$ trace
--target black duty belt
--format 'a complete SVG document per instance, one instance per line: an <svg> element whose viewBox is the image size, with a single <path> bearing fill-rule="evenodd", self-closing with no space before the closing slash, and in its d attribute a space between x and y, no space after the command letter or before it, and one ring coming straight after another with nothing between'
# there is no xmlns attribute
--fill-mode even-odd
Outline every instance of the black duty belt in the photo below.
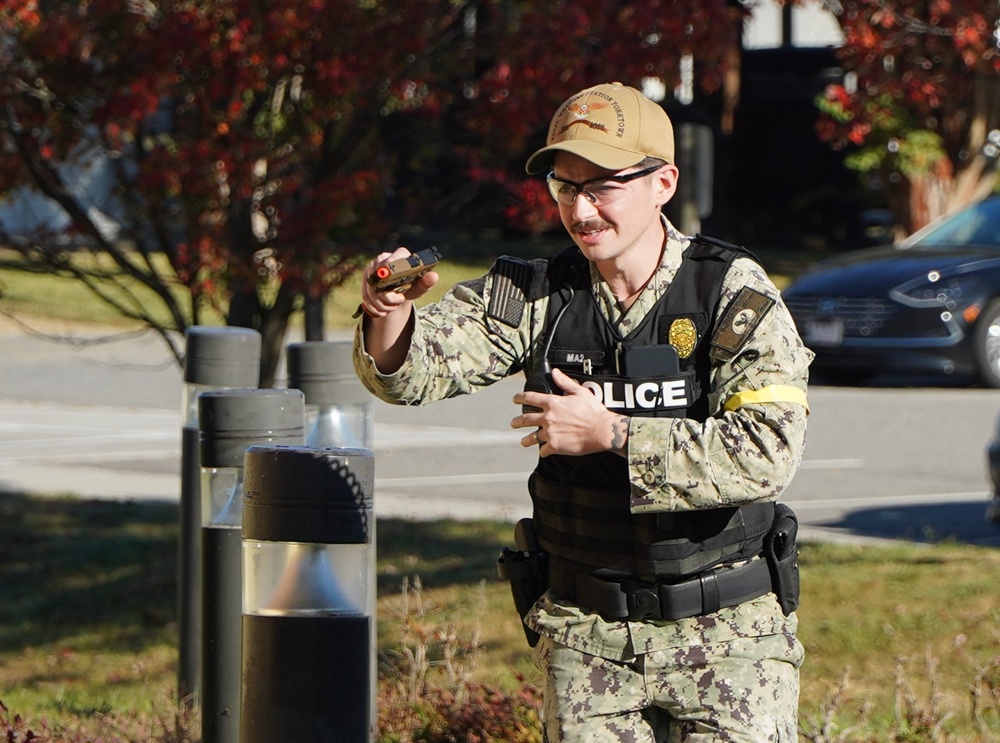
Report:
<svg viewBox="0 0 1000 743"><path fill-rule="evenodd" d="M593 610L610 619L637 621L650 619L675 620L707 614L757 598L772 590L770 572L765 558L756 558L747 563L731 567L724 566L704 572L686 581L674 584L662 583L651 583L629 579L607 579L574 568L561 561L551 560L549 572L549 588L560 596Z"/></svg>

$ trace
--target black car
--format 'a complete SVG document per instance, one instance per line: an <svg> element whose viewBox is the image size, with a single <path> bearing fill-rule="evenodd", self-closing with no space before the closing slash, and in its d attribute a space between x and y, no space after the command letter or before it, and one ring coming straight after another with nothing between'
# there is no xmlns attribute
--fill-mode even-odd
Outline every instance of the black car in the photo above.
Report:
<svg viewBox="0 0 1000 743"><path fill-rule="evenodd" d="M813 368L820 378L828 377L831 381L860 382L878 372L932 373L975 375L985 386L1000 387L1000 195L978 203L926 227L898 245L855 251L819 263L800 275L782 294L803 338L816 355Z"/></svg>

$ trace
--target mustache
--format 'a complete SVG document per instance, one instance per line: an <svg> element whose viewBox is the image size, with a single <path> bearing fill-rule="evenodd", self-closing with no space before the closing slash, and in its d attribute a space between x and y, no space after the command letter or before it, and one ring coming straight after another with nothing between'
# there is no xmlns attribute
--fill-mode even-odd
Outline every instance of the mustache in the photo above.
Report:
<svg viewBox="0 0 1000 743"><path fill-rule="evenodd" d="M597 231L610 228L614 225L604 220L600 219L591 219L575 223L571 226L574 232L584 232Z"/></svg>

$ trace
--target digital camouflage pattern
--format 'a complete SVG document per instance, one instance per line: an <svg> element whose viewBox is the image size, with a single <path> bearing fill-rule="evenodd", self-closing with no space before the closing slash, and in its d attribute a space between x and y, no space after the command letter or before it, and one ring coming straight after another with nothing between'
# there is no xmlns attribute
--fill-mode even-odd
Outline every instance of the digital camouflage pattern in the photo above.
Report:
<svg viewBox="0 0 1000 743"><path fill-rule="evenodd" d="M746 286L777 300L734 358L714 358L709 395L710 417L704 424L688 419L632 417L629 424L628 453L631 509L633 513L705 509L775 499L791 480L802 458L808 410L794 401L747 404L728 412L723 407L737 393L779 385L805 391L812 354L803 344L777 289L756 261L739 256L726 274L720 306L724 308ZM731 702L729 714L779 719L772 737L682 737L677 740L796 740L784 733L795 728L795 703L802 648L795 638L796 616L784 617L773 594L710 615L672 622L609 621L550 592L537 603L525 622L543 636L598 660L616 662L627 678L633 665L645 663L648 672L654 654L663 655L670 674L687 672L705 704L717 693L721 707ZM439 302L415 311L413 338L405 364L393 375L381 375L363 349L363 324L355 335L355 369L367 388L387 402L418 405L473 392L520 370L529 352L540 352L548 299L530 301L518 327L513 328L485 316L492 281L490 276L454 286ZM610 289L592 264L592 286L599 308L624 336L634 329L671 285L689 241L664 219L668 235L661 264L631 308L622 314ZM566 738L576 740L649 740L626 737ZM552 729L549 743L564 739ZM551 676L546 683L558 688L559 678ZM724 668L715 669L712 664L725 659Z"/></svg>
<svg viewBox="0 0 1000 743"><path fill-rule="evenodd" d="M748 404L732 412L720 413L725 402L738 392L776 385L789 385L806 392L808 366L814 356L802 343L776 288L761 267L749 258L737 258L727 275L720 304L723 308L745 285L779 299L745 345L755 353L737 355L733 360L716 362L709 394L712 417L704 424L685 419L631 418L628 449L632 512L693 510L774 499L788 485L802 458L807 410L798 403ZM441 301L416 311L413 340L405 364L393 375L381 375L362 348L360 323L355 342L355 368L364 385L381 399L393 403L418 405L473 392L520 370L524 358L544 341L542 334L547 298L530 303L517 329L486 318L485 308L490 288L490 276L455 286ZM593 292L608 319L626 336L669 288L689 240L667 223L668 237L661 265L629 311L622 314L609 287L591 266Z"/></svg>
<svg viewBox="0 0 1000 743"><path fill-rule="evenodd" d="M731 742L738 743L795 743L797 735L798 668L802 659L802 647L792 636L777 635L715 644L695 636L690 645L639 655L627 663L614 662L567 647L543 636L534 651L536 664L548 670L543 689L545 732L547 741L585 741L589 743Z"/></svg>

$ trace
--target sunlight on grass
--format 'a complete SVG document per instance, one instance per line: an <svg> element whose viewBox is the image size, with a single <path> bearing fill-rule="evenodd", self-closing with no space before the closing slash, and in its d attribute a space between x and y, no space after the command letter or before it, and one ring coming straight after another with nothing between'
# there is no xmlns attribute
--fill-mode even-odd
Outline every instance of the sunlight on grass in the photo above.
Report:
<svg viewBox="0 0 1000 743"><path fill-rule="evenodd" d="M0 310L16 316L22 314L38 317L68 320L103 325L134 327L139 321L124 316L115 306L100 297L82 281L70 276L22 269L26 265L23 258L13 251L0 249ZM173 321L163 301L151 288L135 278L118 275L113 263L107 255L81 252L71 256L71 260L90 271L111 273L113 277L98 281L101 290L109 298L134 313L146 312L161 325L172 327ZM191 317L189 292L174 277L165 256L154 256L153 265L159 276L165 277L164 282L187 318ZM221 316L207 309L206 322L222 323Z"/></svg>
<svg viewBox="0 0 1000 743"><path fill-rule="evenodd" d="M113 307L99 298L79 280L62 276L18 270L23 261L14 251L0 249L0 311L15 316L28 316L104 325L134 327L138 322L123 316ZM521 241L500 244L495 253L482 254L478 257L447 258L436 268L441 278L439 284L417 302L422 305L438 300L455 283L479 277L489 270L496 256L506 252L530 254L532 246L543 253L562 243ZM352 316L358 305L360 297L360 273L356 273L330 292L325 304L325 324L328 329L342 329L355 326L356 321ZM172 325L172 321L161 300L152 290L133 279L122 281L128 292L112 288L112 295L130 306L142 306L161 324ZM190 319L190 301L185 288L177 284L171 291ZM775 262L783 270L772 272L772 278L780 289L786 285L790 279L783 269L788 260ZM223 316L211 309L205 308L202 324L224 324ZM102 265L102 258L82 253L72 258L88 265ZM162 256L155 265L165 276L170 273ZM292 324L302 326L301 310L293 313Z"/></svg>
<svg viewBox="0 0 1000 743"><path fill-rule="evenodd" d="M70 721L108 710L125 715L149 715L176 687L176 506L13 496L0 496L0 612L0 662L4 678L1 700L18 714ZM816 730L825 716L859 735L840 740L931 740L919 737L894 737L901 726L913 729L919 718L937 720L955 743L991 740L1000 734L1000 609L995 599L1000 552L958 545L867 547L809 543L802 547L803 598L800 613L800 638L808 651L802 673L801 718L805 728ZM497 547L510 539L509 523L380 520L378 527L378 641L383 681L407 663L407 647L423 646L429 668L457 665L464 678L508 691L538 680L507 586L495 577Z"/></svg>

